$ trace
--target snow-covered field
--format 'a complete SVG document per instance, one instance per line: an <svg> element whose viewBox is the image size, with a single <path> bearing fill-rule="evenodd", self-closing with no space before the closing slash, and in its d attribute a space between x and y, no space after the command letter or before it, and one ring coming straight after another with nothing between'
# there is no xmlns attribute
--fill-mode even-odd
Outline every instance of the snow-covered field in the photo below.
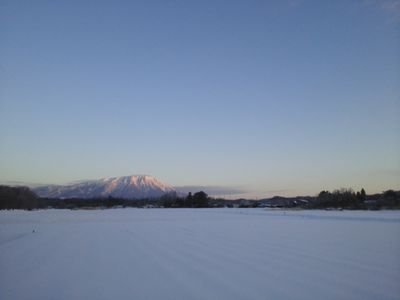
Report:
<svg viewBox="0 0 400 300"><path fill-rule="evenodd" d="M357 211L271 211L257 209L111 209L88 211L53 210L33 211L0 211L0 299L59 299L300 299L363 299L400 299L400 211L379 211L375 212Z"/></svg>

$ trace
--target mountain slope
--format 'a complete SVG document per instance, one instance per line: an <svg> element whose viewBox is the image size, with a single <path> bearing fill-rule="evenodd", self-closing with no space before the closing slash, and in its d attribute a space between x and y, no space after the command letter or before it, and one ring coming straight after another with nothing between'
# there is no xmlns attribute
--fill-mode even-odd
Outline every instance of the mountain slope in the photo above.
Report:
<svg viewBox="0 0 400 300"><path fill-rule="evenodd" d="M50 185L33 188L34 192L41 197L56 198L85 198L110 197L129 199L156 198L168 193L172 193L176 191L171 187L163 183L154 177L146 175L135 175L129 176L102 178L104 179L82 181L67 185Z"/></svg>

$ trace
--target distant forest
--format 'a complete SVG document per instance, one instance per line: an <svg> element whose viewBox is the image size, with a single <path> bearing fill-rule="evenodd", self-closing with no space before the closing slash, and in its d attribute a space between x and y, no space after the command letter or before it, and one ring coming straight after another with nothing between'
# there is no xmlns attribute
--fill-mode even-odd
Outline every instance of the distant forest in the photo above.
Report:
<svg viewBox="0 0 400 300"><path fill-rule="evenodd" d="M165 195L159 198L145 199L134 199L130 200L110 197L105 198L85 199L74 198L68 199L58 199L40 198L27 187L13 187L12 186L0 186L0 209L22 209L27 210L51 208L62 209L85 209L127 207L156 208L188 208L249 207L289 208L312 209L366 209L370 210L389 209L400 209L400 191L388 190L380 194L367 195L364 189L356 192L351 189L340 189L332 192L328 191L321 191L316 197L276 197L258 200L241 199L233 200L229 200L209 197L205 192L201 191L194 193L190 193L185 197L178 196L174 193Z"/></svg>

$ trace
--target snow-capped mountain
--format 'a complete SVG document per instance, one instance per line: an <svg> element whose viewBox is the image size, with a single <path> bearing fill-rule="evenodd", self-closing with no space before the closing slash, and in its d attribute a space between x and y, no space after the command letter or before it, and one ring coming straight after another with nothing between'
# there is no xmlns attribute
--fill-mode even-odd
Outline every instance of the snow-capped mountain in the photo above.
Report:
<svg viewBox="0 0 400 300"><path fill-rule="evenodd" d="M129 176L104 178L96 180L79 181L79 182L66 185L49 185L32 188L34 192L41 197L56 198L95 198L112 196L110 197L129 199L156 198L162 196L162 195L176 192L173 188L163 183L154 177L146 175L135 175Z"/></svg>

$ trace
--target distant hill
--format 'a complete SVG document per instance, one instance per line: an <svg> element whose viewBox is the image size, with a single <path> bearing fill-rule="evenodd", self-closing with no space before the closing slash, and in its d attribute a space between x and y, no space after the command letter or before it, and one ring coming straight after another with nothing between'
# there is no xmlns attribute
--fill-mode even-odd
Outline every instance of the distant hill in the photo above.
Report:
<svg viewBox="0 0 400 300"><path fill-rule="evenodd" d="M170 193L174 193L175 191L172 187L151 176L145 175L134 175L130 176L126 176L105 178L94 180L79 181L79 182L67 185L48 185L31 188L38 196L48 198L57 198L61 199L66 198L100 198L111 197L127 199L157 198Z"/></svg>

